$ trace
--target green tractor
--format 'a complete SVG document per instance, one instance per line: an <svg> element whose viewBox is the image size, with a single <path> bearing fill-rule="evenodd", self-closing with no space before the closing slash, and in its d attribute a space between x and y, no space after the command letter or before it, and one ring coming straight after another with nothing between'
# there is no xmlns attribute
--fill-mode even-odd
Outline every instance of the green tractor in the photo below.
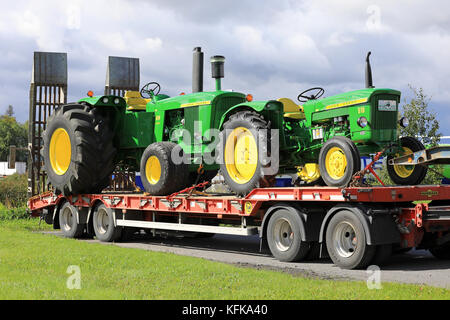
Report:
<svg viewBox="0 0 450 320"><path fill-rule="evenodd" d="M399 92L389 89L376 89L372 86L369 55L367 59L367 88L320 99L324 92L323 88L313 88L301 93L298 98L304 105L298 105L288 98L265 101L253 101L253 96L221 89L221 80L224 76L224 57L215 56L211 58L212 76L216 82L216 91L202 93L202 70L193 70L199 92L171 97L160 93L160 85L155 82L147 83L140 92L128 91L123 98L118 96L89 96L78 101L58 108L51 116L43 136L44 144L43 153L45 169L51 184L64 195L101 192L108 184L110 176L116 166L140 172L145 191L153 195L167 195L193 185L197 181L211 179L220 171L230 189L237 194L245 194L256 187L272 186L276 174L296 174L302 183L342 187L348 185L354 174L360 170L360 155L369 155L385 149L388 157L395 157L424 149L419 141L411 137L397 138ZM389 173L393 181L399 184L419 184L427 172L423 166L389 166ZM203 55L197 47L194 52L194 65L203 65L203 61L195 63L196 56L202 59ZM400 119L400 125L406 125L406 119Z"/></svg>

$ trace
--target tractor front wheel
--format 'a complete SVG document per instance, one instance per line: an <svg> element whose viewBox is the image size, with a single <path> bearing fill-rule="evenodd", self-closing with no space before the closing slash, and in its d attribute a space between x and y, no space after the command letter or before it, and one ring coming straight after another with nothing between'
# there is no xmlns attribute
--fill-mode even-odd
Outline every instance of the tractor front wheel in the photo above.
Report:
<svg viewBox="0 0 450 320"><path fill-rule="evenodd" d="M188 176L188 165L183 163L177 164L174 156L177 151L175 148L182 148L175 143L167 142L157 142L148 146L143 153L140 164L140 174L145 191L153 195L169 195L174 192L179 191L187 184ZM180 156L180 162L182 159Z"/></svg>
<svg viewBox="0 0 450 320"><path fill-rule="evenodd" d="M387 169L389 176L394 183L400 185L417 185L421 183L425 177L427 173L428 169L426 166L418 165L391 165L387 164ZM411 137L401 137L400 140L400 144L402 148L401 152L387 157L387 163L393 158L411 154L418 151L426 149L420 141L415 138Z"/></svg>
<svg viewBox="0 0 450 320"><path fill-rule="evenodd" d="M350 139L343 137L333 137L324 144L319 155L319 166L322 177L326 185L336 187L345 187L350 183L353 176L360 168L360 158L355 145Z"/></svg>

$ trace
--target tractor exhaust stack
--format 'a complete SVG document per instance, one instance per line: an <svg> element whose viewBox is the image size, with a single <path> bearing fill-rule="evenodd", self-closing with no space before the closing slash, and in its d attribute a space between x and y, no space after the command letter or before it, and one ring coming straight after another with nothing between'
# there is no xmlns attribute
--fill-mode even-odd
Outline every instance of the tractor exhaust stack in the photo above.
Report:
<svg viewBox="0 0 450 320"><path fill-rule="evenodd" d="M370 62L370 58L371 52L368 52L366 59L366 70L365 74L366 88L374 88L373 83L372 76L372 72Z"/></svg>
<svg viewBox="0 0 450 320"><path fill-rule="evenodd" d="M223 56L214 56L210 58L212 74L212 78L214 78L216 82L216 91L220 91L221 89L221 78L224 78L224 67L225 57Z"/></svg>
<svg viewBox="0 0 450 320"><path fill-rule="evenodd" d="M204 55L202 51L201 52L201 47L195 47L193 51L193 63L192 84L192 91L193 93L198 92L202 92L203 90L203 75Z"/></svg>

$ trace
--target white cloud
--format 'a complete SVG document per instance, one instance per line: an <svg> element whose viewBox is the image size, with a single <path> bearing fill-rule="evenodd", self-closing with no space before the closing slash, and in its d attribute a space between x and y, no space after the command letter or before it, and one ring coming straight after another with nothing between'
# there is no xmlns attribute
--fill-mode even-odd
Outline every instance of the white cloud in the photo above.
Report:
<svg viewBox="0 0 450 320"><path fill-rule="evenodd" d="M15 0L0 10L0 89L0 107L12 104L23 112L15 112L23 116L22 121L26 120L28 85L32 62L32 55L35 50L68 52L69 66L69 95L71 101L82 95L89 89L103 90L107 57L113 55L141 58L141 82L158 81L166 93L173 94L190 90L192 47L202 46L206 58L219 53L226 56L224 87L253 93L256 99L283 96L294 98L301 91L311 86L324 86L327 95L360 88L364 85L364 59L367 51L372 51L372 62L375 85L399 89L408 94L407 83L422 87L439 104L438 113L444 120L450 112L442 106L450 104L450 89L447 84L450 74L450 66L447 61L450 48L450 2L442 0L431 3L417 0L385 0L311 1L259 1L241 0L237 3L204 1L159 0L147 1L134 0L92 1L84 0L62 1L53 0L39 1ZM215 86L209 76L209 62L205 60L205 88L211 89ZM13 96L4 92L16 92Z"/></svg>

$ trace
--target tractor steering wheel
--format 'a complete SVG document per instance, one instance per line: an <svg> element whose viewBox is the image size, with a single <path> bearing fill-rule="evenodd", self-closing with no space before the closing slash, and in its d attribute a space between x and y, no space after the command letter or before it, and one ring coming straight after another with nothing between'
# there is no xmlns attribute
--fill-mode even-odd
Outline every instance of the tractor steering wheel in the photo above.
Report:
<svg viewBox="0 0 450 320"><path fill-rule="evenodd" d="M140 92L141 97L145 99L151 99L155 96L159 94L161 88L159 84L156 82L150 82L143 86Z"/></svg>
<svg viewBox="0 0 450 320"><path fill-rule="evenodd" d="M306 90L299 94L297 98L298 101L303 103L308 101L311 100L315 100L321 97L324 93L324 89L320 87L315 87ZM314 94L310 95L307 95L305 94L311 91L318 91ZM303 99L303 100L301 99L302 97Z"/></svg>

